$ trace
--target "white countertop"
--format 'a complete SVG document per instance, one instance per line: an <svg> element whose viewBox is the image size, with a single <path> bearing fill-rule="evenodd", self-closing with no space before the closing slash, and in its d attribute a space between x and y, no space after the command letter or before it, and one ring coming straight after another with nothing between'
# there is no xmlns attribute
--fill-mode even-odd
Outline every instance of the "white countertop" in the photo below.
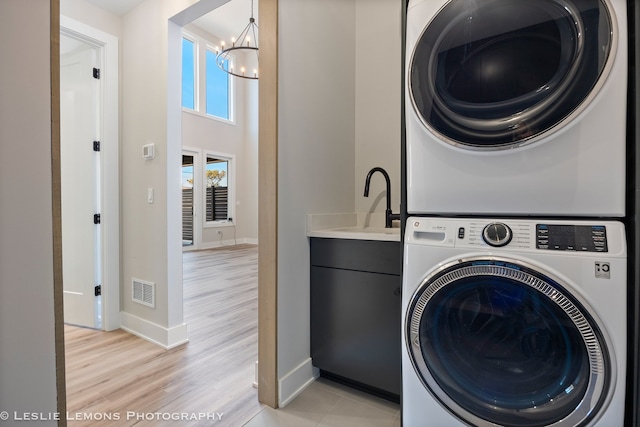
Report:
<svg viewBox="0 0 640 427"><path fill-rule="evenodd" d="M314 237L346 239L390 241L400 241L400 226L399 221L394 221L394 228L384 228L384 213L350 213L348 214L311 214L307 215L307 237Z"/></svg>

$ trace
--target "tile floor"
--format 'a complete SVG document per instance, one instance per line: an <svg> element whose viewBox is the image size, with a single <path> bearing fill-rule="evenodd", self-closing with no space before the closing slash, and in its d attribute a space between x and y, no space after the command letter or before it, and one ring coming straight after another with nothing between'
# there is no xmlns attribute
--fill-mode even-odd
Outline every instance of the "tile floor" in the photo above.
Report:
<svg viewBox="0 0 640 427"><path fill-rule="evenodd" d="M300 395L285 407L277 410L266 407L247 423L243 427L389 427L400 427L400 405L376 397L325 379L321 378L312 384Z"/></svg>

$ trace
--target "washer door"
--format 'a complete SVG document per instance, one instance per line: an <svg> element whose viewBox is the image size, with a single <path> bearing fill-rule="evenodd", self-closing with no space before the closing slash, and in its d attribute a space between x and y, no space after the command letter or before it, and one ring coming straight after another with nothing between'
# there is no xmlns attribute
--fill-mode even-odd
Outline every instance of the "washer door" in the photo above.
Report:
<svg viewBox="0 0 640 427"><path fill-rule="evenodd" d="M602 84L614 58L614 21L605 0L451 0L431 21L420 36L411 55L408 80L410 96L414 109L425 126L447 143L471 149L504 149L532 142L551 130L557 130L586 106Z"/></svg>
<svg viewBox="0 0 640 427"><path fill-rule="evenodd" d="M545 426L557 424L575 426L583 425L592 420L607 399L614 372L604 337L584 304L551 277L521 262L504 258L479 258L461 260L447 265L425 279L412 298L408 308L405 330L409 356L420 379L436 399L455 416L474 426Z"/></svg>

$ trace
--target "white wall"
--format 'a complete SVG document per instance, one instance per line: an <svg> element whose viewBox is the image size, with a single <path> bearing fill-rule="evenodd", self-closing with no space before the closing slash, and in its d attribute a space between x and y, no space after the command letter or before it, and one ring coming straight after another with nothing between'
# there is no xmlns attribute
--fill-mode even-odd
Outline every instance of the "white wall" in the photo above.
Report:
<svg viewBox="0 0 640 427"><path fill-rule="evenodd" d="M13 412L31 412L56 413L57 405L54 335L52 204L51 155L50 18L50 2L46 0L9 0L0 2L0 53L5 60L0 62L0 183L0 286L0 409L10 412L10 419L2 425L25 425L25 422L13 421ZM37 424L44 426L56 426L57 421L44 421ZM27 23L29 31L24 31Z"/></svg>
<svg viewBox="0 0 640 427"><path fill-rule="evenodd" d="M310 377L309 245L306 236L306 213L354 212L355 116L355 4L353 0L327 0L317 1L279 0L279 30L278 183L278 374L280 382L280 404L286 403Z"/></svg>
<svg viewBox="0 0 640 427"><path fill-rule="evenodd" d="M375 174L371 181L370 194L368 198L363 197L365 179L370 168L378 166L383 167L389 174L391 181L391 208L394 213L399 212L400 201L401 155L401 77L402 73L401 52L402 31L401 26L401 2L385 0L356 0L356 97L355 184L356 212L383 212L386 206L385 182L381 174Z"/></svg>
<svg viewBox="0 0 640 427"><path fill-rule="evenodd" d="M120 38L122 27L122 17L104 10L84 0L60 0L60 14L81 22L94 28Z"/></svg>

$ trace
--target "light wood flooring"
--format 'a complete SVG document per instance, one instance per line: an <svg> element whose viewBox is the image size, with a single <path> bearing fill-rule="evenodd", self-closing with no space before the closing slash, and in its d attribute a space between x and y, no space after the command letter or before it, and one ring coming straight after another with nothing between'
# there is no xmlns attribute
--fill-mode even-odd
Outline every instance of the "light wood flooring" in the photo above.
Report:
<svg viewBox="0 0 640 427"><path fill-rule="evenodd" d="M184 253L184 315L188 328L189 343L168 351L123 331L104 332L65 325L67 401L70 426L241 426L261 411L262 406L257 399L257 390L253 387L255 363L257 359L257 247L252 245L241 245L220 249ZM179 417L192 419L175 420Z"/></svg>

